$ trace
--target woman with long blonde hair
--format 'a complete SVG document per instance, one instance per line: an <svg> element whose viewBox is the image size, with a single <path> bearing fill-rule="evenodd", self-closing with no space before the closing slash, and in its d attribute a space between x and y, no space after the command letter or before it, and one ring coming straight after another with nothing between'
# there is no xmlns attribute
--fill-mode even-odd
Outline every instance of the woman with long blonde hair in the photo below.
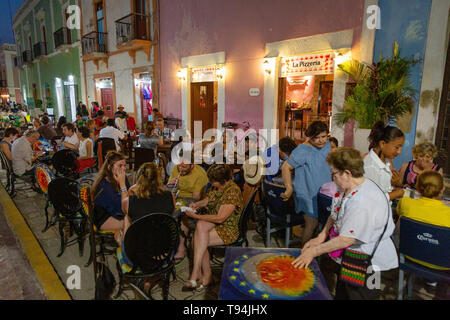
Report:
<svg viewBox="0 0 450 320"><path fill-rule="evenodd" d="M137 174L136 184L131 187L129 191L129 198L122 199L122 211L126 214L124 228L124 234L133 222L147 215L154 213L165 213L172 216L175 211L175 198L173 194L165 189L162 183L158 166L152 162L142 164ZM180 241L180 246L177 253L174 258L177 263L181 262L184 258L184 241Z"/></svg>

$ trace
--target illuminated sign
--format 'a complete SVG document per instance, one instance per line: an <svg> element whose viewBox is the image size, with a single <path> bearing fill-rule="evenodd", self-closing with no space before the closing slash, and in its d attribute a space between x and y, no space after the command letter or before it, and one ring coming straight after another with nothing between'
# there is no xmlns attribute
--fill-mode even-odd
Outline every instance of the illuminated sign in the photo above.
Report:
<svg viewBox="0 0 450 320"><path fill-rule="evenodd" d="M295 76L310 75L319 75L334 74L335 64L334 60L336 55L333 53L319 53L321 54L316 54L301 56L294 57L282 58L281 77Z"/></svg>

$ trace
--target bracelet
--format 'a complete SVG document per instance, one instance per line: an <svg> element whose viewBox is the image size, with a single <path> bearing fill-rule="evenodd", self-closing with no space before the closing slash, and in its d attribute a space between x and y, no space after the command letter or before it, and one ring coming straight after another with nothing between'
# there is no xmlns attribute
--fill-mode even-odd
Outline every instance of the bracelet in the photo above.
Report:
<svg viewBox="0 0 450 320"><path fill-rule="evenodd" d="M127 187L125 187L119 190L122 192L124 192L128 191Z"/></svg>

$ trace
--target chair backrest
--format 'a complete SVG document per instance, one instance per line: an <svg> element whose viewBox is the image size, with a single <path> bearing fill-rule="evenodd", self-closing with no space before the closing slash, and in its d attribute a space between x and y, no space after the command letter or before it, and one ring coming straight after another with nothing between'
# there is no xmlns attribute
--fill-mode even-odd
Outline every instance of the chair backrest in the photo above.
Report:
<svg viewBox="0 0 450 320"><path fill-rule="evenodd" d="M401 255L406 255L412 258L441 267L450 268L450 228L441 227L413 220L408 218L402 217L400 220L400 244L399 251Z"/></svg>
<svg viewBox="0 0 450 320"><path fill-rule="evenodd" d="M58 174L65 176L70 176L76 173L78 168L77 159L77 154L73 150L69 149L65 149L59 151L54 154L52 158L52 162L53 166Z"/></svg>
<svg viewBox="0 0 450 320"><path fill-rule="evenodd" d="M251 216L253 212L253 207L254 201L258 192L259 192L258 188L255 188L246 205L242 212L239 222L239 234L240 232L239 238L245 240L246 240L246 236L248 229L248 224Z"/></svg>
<svg viewBox="0 0 450 320"><path fill-rule="evenodd" d="M137 172L142 165L143 164L149 162L153 162L155 159L155 152L153 149L139 148L135 148L135 152L134 169Z"/></svg>
<svg viewBox="0 0 450 320"><path fill-rule="evenodd" d="M286 188L283 186L277 185L269 182L264 179L263 182L263 186L264 202L267 207L270 211L271 214L279 216L285 216L291 214L295 214L295 207L289 201L285 201L281 198L281 194L285 192Z"/></svg>
<svg viewBox="0 0 450 320"><path fill-rule="evenodd" d="M143 217L135 221L128 229L124 241L124 246L127 256L135 268L139 268L144 274L153 274L172 264L174 257L179 245L179 231L178 224L174 218L169 215L160 213L155 213Z"/></svg>
<svg viewBox="0 0 450 320"><path fill-rule="evenodd" d="M318 193L318 216L319 224L324 225L325 225L331 213L332 202L332 198L324 194L320 193Z"/></svg>
<svg viewBox="0 0 450 320"><path fill-rule="evenodd" d="M48 187L48 196L49 200L53 205L56 211L64 216L69 218L76 214L81 212L80 187L77 181L66 178L57 178L51 182Z"/></svg>
<svg viewBox="0 0 450 320"><path fill-rule="evenodd" d="M112 150L114 151L118 150L116 148L115 140L111 138L99 138L97 141L97 143L101 142L102 144L101 152L102 154L103 159L105 158L108 152Z"/></svg>
<svg viewBox="0 0 450 320"><path fill-rule="evenodd" d="M45 195L48 195L48 187L49 185L56 177L54 173L50 167L44 164L41 163L36 166L35 173L36 180L39 185L40 188Z"/></svg>

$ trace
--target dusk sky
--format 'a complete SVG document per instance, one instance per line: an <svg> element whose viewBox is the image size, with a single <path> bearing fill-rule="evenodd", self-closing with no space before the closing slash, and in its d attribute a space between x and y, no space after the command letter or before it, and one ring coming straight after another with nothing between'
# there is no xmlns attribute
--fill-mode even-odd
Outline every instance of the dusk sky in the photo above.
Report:
<svg viewBox="0 0 450 320"><path fill-rule="evenodd" d="M20 6L25 0L0 0L0 43L15 43L12 28L12 18Z"/></svg>

